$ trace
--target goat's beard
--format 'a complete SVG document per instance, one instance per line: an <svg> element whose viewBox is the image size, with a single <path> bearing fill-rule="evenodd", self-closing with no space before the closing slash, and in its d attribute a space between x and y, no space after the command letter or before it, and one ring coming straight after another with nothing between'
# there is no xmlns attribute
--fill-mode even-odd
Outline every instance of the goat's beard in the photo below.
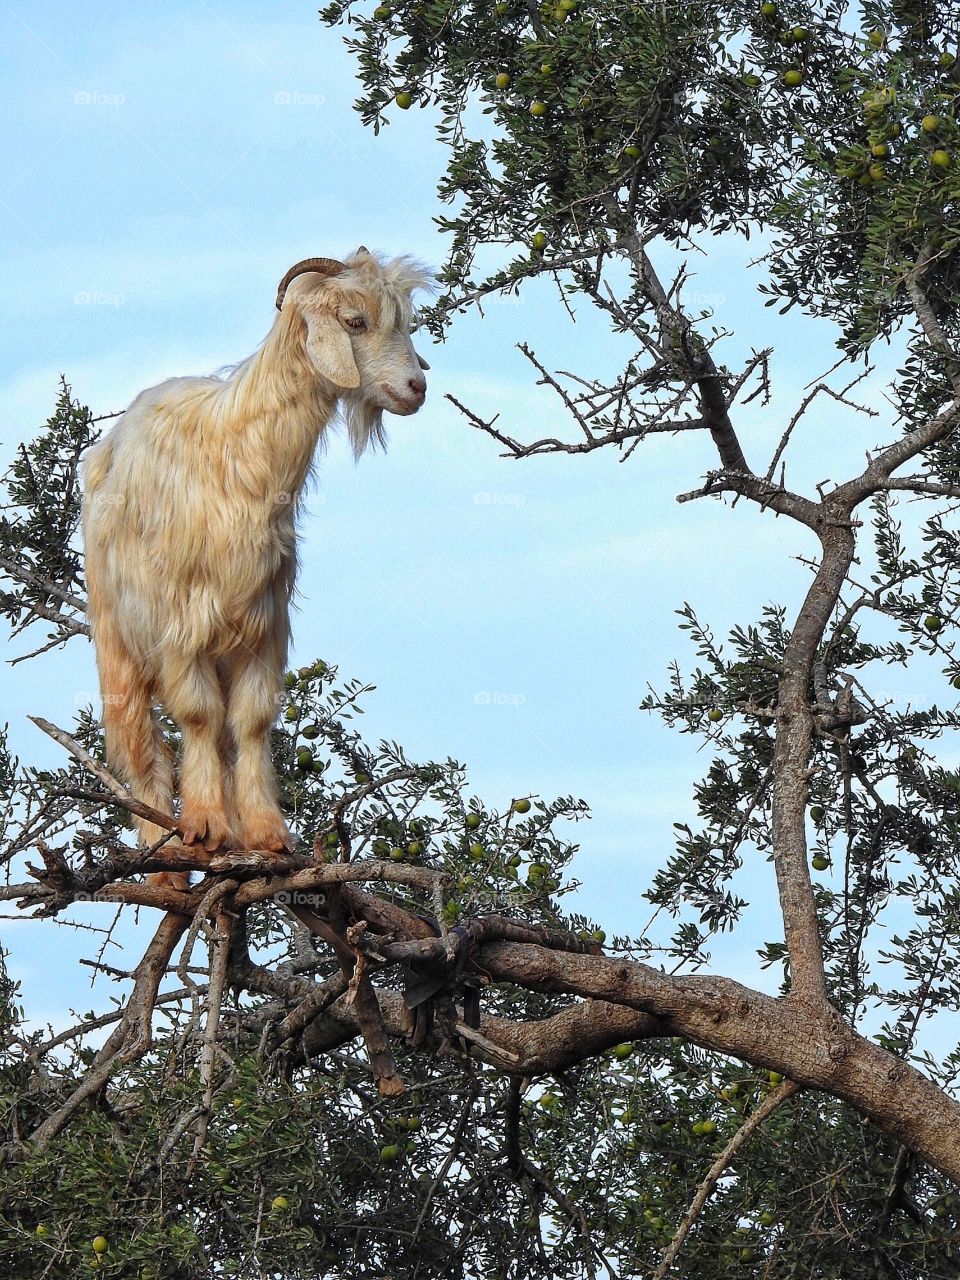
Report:
<svg viewBox="0 0 960 1280"><path fill-rule="evenodd" d="M345 396L342 401L342 417L345 422L355 457L359 458L368 446L385 448L386 438L382 419L383 409L362 396Z"/></svg>

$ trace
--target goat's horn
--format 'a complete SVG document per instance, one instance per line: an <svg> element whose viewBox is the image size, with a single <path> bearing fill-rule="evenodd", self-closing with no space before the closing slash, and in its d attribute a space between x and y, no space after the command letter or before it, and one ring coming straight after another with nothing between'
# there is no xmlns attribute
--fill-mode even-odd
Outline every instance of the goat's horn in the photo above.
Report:
<svg viewBox="0 0 960 1280"><path fill-rule="evenodd" d="M340 274L346 269L344 264L338 260L322 257L303 259L288 270L279 284L276 302L277 310L281 308L287 288L293 279L302 274L309 272L318 272L325 275L334 276Z"/></svg>
<svg viewBox="0 0 960 1280"><path fill-rule="evenodd" d="M356 252L356 256L364 254L369 256L369 251L365 245L360 245Z"/></svg>

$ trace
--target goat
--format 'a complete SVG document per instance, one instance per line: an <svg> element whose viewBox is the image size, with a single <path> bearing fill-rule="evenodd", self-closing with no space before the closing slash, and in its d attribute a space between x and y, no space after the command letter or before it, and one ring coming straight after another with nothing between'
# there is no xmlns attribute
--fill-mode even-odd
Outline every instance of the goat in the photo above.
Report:
<svg viewBox="0 0 960 1280"><path fill-rule="evenodd" d="M270 748L290 636L289 608L297 569L296 514L315 451L339 404L357 457L371 441L384 444L382 412L413 415L425 400L425 364L412 346L413 290L431 287L428 272L409 258L383 259L362 248L345 261L311 258L292 266L280 283L276 304L279 314L259 350L225 377L175 377L139 394L107 436L90 448L85 458L83 520L90 621L100 679L107 756L140 800L166 813L173 813L173 759L153 710L158 702L179 726L182 738L179 827L183 844L281 853L294 845L279 806ZM140 841L148 847L166 834L153 823L137 819ZM150 880L186 890L188 875L164 873Z"/></svg>

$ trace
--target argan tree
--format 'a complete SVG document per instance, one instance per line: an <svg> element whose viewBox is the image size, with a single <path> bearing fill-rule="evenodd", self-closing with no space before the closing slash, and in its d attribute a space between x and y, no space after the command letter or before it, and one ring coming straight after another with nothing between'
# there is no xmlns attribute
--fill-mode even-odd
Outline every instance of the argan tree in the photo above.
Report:
<svg viewBox="0 0 960 1280"><path fill-rule="evenodd" d="M15 991L5 984L3 1100L5 1167L0 1240L19 1276L76 1274L82 1265L118 1276L683 1276L949 1277L959 1274L960 1105L955 1096L960 947L957 877L960 779L935 753L960 723L955 628L960 609L954 505L960 494L958 7L902 0L874 3L655 3L401 0L372 10L338 2L321 16L345 24L359 63L362 118L378 129L415 105L434 112L450 160L440 193L451 202L443 295L424 319L438 338L463 310L543 276L557 283L559 308L595 307L624 363L616 377L561 371L524 343L534 377L556 396L558 427L539 439L460 404L465 429L485 432L509 459L604 450L640 470L647 436L699 432L716 457L680 500L753 504L757 519L794 522L810 578L792 614L778 598L721 644L688 605L681 616L699 663L644 706L710 745L710 765L694 792L699 817L664 851L634 937L613 939L565 909L579 800L480 802L456 762L411 764L396 743L365 744L350 720L366 690L322 662L290 673L274 746L288 810L305 852L268 867L254 853L202 856L169 842L137 852L124 825L142 807L105 768L95 719L47 729L69 754L58 772L5 762L7 898L34 915L68 920L75 902L162 909L152 942L128 972L92 963L132 988L116 1010L49 1037L24 1029ZM17 630L46 624L49 644L84 643L82 560L76 545L76 461L95 425L64 388L55 417L12 465L0 563L11 582L1 606ZM730 365L733 337L686 297L689 256L709 254L713 234L759 241L754 282L772 310L748 360ZM833 327L837 359L784 416L770 408L778 365L775 317L794 309ZM745 916L746 894L781 907L756 964L781 973L779 995L703 972L710 948ZM823 405L864 445L865 465L805 493L790 487L812 407ZM199 872L188 896L131 877L162 866ZM752 459L741 444L745 415L764 429ZM913 701L881 696L892 668ZM176 814L151 816L174 835Z"/></svg>

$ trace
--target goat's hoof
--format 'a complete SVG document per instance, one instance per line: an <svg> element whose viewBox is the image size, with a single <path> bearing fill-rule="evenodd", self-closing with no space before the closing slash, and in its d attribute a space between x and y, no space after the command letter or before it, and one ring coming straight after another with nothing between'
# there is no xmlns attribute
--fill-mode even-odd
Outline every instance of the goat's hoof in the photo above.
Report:
<svg viewBox="0 0 960 1280"><path fill-rule="evenodd" d="M200 844L207 852L211 853L219 849L231 847L234 843L232 830L225 815L186 810L182 816L180 822L183 845L190 846Z"/></svg>
<svg viewBox="0 0 960 1280"><path fill-rule="evenodd" d="M278 816L264 815L259 818L253 818L242 824L240 843L243 849L262 851L280 855L293 851L294 841L283 819Z"/></svg>
<svg viewBox="0 0 960 1280"><path fill-rule="evenodd" d="M190 888L189 873L181 872L159 872L147 874L146 883L151 886L174 889L179 891L188 892Z"/></svg>

